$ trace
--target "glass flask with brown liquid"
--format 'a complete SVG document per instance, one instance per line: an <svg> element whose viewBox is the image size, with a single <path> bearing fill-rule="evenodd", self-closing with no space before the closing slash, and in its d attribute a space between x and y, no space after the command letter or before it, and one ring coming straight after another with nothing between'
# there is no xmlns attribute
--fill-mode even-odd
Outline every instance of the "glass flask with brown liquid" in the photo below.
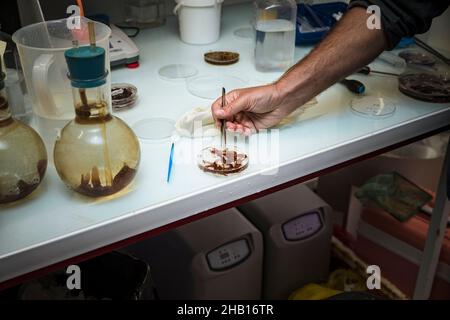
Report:
<svg viewBox="0 0 450 320"><path fill-rule="evenodd" d="M60 177L71 189L86 196L97 197L112 195L120 191L132 182L140 161L140 148L138 139L132 130L120 119L110 114L111 104L111 89L106 77L107 73L105 66L105 51L102 47L89 46L70 49L65 54L69 69L69 76L72 84L76 118L69 122L63 129L55 144L54 151L54 160L56 169Z"/></svg>
<svg viewBox="0 0 450 320"><path fill-rule="evenodd" d="M36 131L27 125L13 118L9 108L5 85L5 75L2 70L0 56L0 204L10 203L16 201L25 197L34 191L42 181L47 167L47 154L44 143Z"/></svg>

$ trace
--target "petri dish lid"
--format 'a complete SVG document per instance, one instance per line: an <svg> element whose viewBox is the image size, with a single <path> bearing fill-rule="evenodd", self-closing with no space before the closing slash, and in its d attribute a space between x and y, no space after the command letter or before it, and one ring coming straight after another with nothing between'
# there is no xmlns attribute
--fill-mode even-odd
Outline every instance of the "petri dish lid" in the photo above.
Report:
<svg viewBox="0 0 450 320"><path fill-rule="evenodd" d="M200 75L187 80L187 88L190 93L201 98L208 99L215 99L221 95L221 88L225 88L229 92L233 90L245 87L249 84L247 81L241 78L235 76L227 75Z"/></svg>
<svg viewBox="0 0 450 320"><path fill-rule="evenodd" d="M233 33L236 37L244 39L252 39L254 36L254 32L252 27L250 26L245 26L235 29Z"/></svg>
<svg viewBox="0 0 450 320"><path fill-rule="evenodd" d="M383 97L373 96L365 96L352 99L351 103L351 107L352 111L361 116L372 118L383 118L388 117L393 115L396 109L395 103L390 100Z"/></svg>
<svg viewBox="0 0 450 320"><path fill-rule="evenodd" d="M427 53L417 50L412 49L410 50L405 50L398 53L398 56L402 58L409 64L421 65L428 66L432 66L436 63L436 59L434 57Z"/></svg>
<svg viewBox="0 0 450 320"><path fill-rule="evenodd" d="M197 73L197 69L194 67L190 65L182 64L170 64L172 65L167 65L160 68L158 72L161 77L162 78L166 80L174 80L185 79L189 77L195 76Z"/></svg>
<svg viewBox="0 0 450 320"><path fill-rule="evenodd" d="M156 142L163 141L167 140L171 138L175 130L175 122L171 119L159 117L143 119L135 123L132 127L135 133L140 139L151 142Z"/></svg>

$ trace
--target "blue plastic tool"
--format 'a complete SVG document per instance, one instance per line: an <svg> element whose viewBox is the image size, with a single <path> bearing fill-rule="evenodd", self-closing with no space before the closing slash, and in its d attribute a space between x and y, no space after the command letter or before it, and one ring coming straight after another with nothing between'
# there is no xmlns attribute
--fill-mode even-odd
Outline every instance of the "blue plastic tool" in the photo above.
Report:
<svg viewBox="0 0 450 320"><path fill-rule="evenodd" d="M169 161L167 177L167 183L169 183L171 175L173 164L174 148L174 142L172 142L170 154Z"/></svg>

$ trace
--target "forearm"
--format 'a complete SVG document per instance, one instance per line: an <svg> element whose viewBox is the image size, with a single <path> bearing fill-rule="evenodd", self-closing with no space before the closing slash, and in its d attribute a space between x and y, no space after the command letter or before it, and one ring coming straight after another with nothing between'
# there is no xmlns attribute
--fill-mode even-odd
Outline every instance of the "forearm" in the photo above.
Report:
<svg viewBox="0 0 450 320"><path fill-rule="evenodd" d="M356 7L349 10L323 41L308 55L285 73L274 85L279 95L280 105L289 113L338 81L359 69L370 62L380 54L387 46L386 37L382 30L368 29L366 23L368 16L365 9L360 7Z"/></svg>

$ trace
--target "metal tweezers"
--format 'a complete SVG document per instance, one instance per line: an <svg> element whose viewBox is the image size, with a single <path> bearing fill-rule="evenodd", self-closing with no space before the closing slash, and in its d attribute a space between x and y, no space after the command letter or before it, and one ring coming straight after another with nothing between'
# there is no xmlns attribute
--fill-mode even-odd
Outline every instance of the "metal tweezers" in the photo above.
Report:
<svg viewBox="0 0 450 320"><path fill-rule="evenodd" d="M222 150L225 150L226 148L227 140L226 142L226 137L225 124L226 120L225 119L221 119L221 146ZM225 106L225 95L226 93L225 88L222 88L222 110Z"/></svg>

